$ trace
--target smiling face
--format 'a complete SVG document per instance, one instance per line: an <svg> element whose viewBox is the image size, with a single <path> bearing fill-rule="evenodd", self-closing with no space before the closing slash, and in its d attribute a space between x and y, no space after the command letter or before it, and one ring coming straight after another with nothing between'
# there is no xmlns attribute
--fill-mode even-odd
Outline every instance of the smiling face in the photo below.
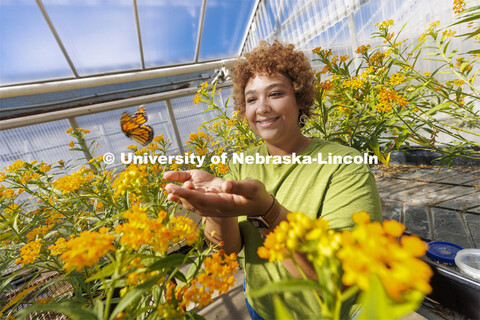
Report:
<svg viewBox="0 0 480 320"><path fill-rule="evenodd" d="M255 133L269 144L282 145L282 144L291 145L292 141L303 138L298 122L298 117L300 108L297 103L294 89L290 80L279 72L273 75L259 74L249 80L245 88L246 117L250 126Z"/></svg>

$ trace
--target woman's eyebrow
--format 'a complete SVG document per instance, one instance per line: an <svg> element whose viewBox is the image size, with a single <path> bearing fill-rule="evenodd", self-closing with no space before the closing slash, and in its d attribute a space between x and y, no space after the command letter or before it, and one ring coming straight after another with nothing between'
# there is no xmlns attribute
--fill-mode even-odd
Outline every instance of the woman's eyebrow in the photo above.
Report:
<svg viewBox="0 0 480 320"><path fill-rule="evenodd" d="M271 84L266 87L265 86L265 90L267 90L267 91L273 88L278 86L281 87L286 87L286 85L282 83L274 83L272 84ZM256 92L256 90L252 89L253 90L249 90L245 92L245 95L252 94Z"/></svg>

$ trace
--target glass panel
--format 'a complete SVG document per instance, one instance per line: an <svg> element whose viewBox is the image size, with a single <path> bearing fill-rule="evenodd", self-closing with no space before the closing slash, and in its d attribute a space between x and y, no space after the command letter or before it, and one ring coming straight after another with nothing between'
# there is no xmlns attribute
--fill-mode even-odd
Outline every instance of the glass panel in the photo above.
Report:
<svg viewBox="0 0 480 320"><path fill-rule="evenodd" d="M0 5L0 84L42 80L53 78L66 77L74 76L66 61L38 7L34 1L6 0L1 0Z"/></svg>
<svg viewBox="0 0 480 320"><path fill-rule="evenodd" d="M50 122L29 126L11 129L10 130L0 131L0 169L12 163L16 160L28 161L29 162L33 160L42 161L48 164L61 160L65 161L78 159L83 157L83 153L75 151L73 152L69 151L68 143L73 139L64 132L70 127L68 120L62 120L58 121Z"/></svg>
<svg viewBox="0 0 480 320"><path fill-rule="evenodd" d="M210 60L229 57L237 56L244 34L247 24L252 12L255 1L233 0L208 0L207 5L202 38L199 56L200 61Z"/></svg>
<svg viewBox="0 0 480 320"><path fill-rule="evenodd" d="M68 0L64 1L52 0L43 0L45 7L57 31L79 74L84 75L106 72L140 68L141 66L132 1L122 0L93 0L89 1L79 0Z"/></svg>
<svg viewBox="0 0 480 320"><path fill-rule="evenodd" d="M142 40L146 67L154 67L166 65L194 62L194 58L201 4L202 0L188 1L165 1L137 0L142 36Z"/></svg>
<svg viewBox="0 0 480 320"><path fill-rule="evenodd" d="M183 145L186 146L186 142L190 139L189 138L190 133L198 132L198 128L203 122L208 121L212 119L217 115L215 111L204 112L202 111L210 107L203 103L195 105L192 100L194 96L192 95L171 100L172 106L174 112L180 135Z"/></svg>

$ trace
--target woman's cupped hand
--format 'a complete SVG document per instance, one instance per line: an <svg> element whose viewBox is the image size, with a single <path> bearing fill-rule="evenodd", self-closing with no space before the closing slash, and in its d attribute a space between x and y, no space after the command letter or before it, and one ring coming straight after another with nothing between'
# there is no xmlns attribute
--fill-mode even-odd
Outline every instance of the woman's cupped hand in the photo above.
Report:
<svg viewBox="0 0 480 320"><path fill-rule="evenodd" d="M267 191L263 183L255 179L246 179L239 181L222 179L202 170L190 170L186 171L168 171L164 173L164 179L170 181L184 183L180 186L172 183L167 184L165 188L168 193L168 200L179 202L186 209L206 217L232 217L245 215L250 216L256 216L261 215L268 211L272 203L272 198Z"/></svg>

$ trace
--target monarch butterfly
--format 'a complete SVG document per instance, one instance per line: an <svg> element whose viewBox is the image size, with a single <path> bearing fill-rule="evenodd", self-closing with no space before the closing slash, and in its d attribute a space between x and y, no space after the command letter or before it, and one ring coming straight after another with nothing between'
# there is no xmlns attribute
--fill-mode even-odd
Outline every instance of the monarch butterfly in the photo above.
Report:
<svg viewBox="0 0 480 320"><path fill-rule="evenodd" d="M154 135L153 129L149 125L142 125L147 122L148 118L144 105L141 105L133 116L129 112L124 112L121 117L120 120L121 129L128 138L130 138L144 146L148 145L153 139Z"/></svg>

